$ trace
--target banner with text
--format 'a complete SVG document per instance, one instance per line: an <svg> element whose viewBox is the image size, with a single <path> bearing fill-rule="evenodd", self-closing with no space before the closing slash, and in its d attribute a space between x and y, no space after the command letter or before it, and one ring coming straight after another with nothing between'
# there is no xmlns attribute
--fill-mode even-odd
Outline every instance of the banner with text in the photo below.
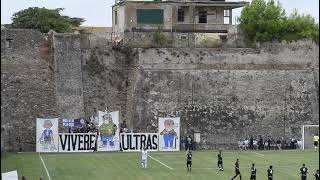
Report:
<svg viewBox="0 0 320 180"><path fill-rule="evenodd" d="M119 111L111 112L106 112L98 111L99 127L98 147L98 151L118 151L120 150L119 133Z"/></svg>
<svg viewBox="0 0 320 180"><path fill-rule="evenodd" d="M47 119L37 118L36 121L37 128L36 141L37 139L36 148L36 152L58 152L58 118L52 119Z"/></svg>
<svg viewBox="0 0 320 180"><path fill-rule="evenodd" d="M91 152L95 149L96 143L96 137L97 137L96 133L59 133L59 152Z"/></svg>
<svg viewBox="0 0 320 180"><path fill-rule="evenodd" d="M141 151L142 148L146 147L148 151L158 151L159 135L158 133L121 133L120 135L121 149L124 151Z"/></svg>
<svg viewBox="0 0 320 180"><path fill-rule="evenodd" d="M180 117L172 118L160 118L159 116L159 150L162 151L179 151L180 149L180 145L179 141L180 137Z"/></svg>
<svg viewBox="0 0 320 180"><path fill-rule="evenodd" d="M73 127L82 128L85 124L85 120L84 118L72 119L64 118L63 121L63 126Z"/></svg>

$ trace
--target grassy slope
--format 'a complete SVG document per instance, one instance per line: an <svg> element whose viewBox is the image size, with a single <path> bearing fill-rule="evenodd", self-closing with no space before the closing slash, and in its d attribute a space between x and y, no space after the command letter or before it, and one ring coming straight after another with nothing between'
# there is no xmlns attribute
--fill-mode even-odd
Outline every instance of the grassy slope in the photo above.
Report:
<svg viewBox="0 0 320 180"><path fill-rule="evenodd" d="M234 170L233 166L236 158L240 158L240 167L243 179L249 179L249 175L251 163L254 162L257 168L257 179L266 179L266 172L267 168L271 163L274 167L274 177L278 180L290 180L299 179L299 169L302 163L306 163L310 171L308 179L312 179L311 176L319 166L319 153L310 151L303 152L301 151L260 151L256 153L252 151L228 151L224 152L224 172L218 171L216 165L216 152L212 151L200 152L193 152L193 161L192 172L186 172L186 156L184 152L178 152L158 153L160 152L148 153L153 157L173 168L173 171L150 158L148 160L148 170L142 169L140 163L141 158L139 153L102 153L42 154L42 155L52 179L53 180L80 180L93 179L100 180L105 179L120 180L124 179L129 180L187 180L205 180L209 179L222 180L230 179L234 174ZM19 176L24 175L31 179L37 180L41 176L47 178L46 173L38 154L32 153L30 154L7 154L1 161L1 172L6 172L12 170L18 169Z"/></svg>

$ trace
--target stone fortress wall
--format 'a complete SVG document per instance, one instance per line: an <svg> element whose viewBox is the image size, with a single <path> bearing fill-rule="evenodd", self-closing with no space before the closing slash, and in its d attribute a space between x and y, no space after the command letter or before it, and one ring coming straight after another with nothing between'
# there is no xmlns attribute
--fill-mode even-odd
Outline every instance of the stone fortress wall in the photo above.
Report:
<svg viewBox="0 0 320 180"><path fill-rule="evenodd" d="M125 120L137 132L157 132L158 122L157 117L177 116L181 117L181 137L197 132L201 132L200 148L208 147L210 148L227 147L237 142L239 138L248 136L269 135L276 138L284 136L288 138L292 136L299 138L302 124L319 124L319 46L309 41L301 41L293 43L267 43L256 49L250 48L142 48L112 47L103 43L90 43L91 39L88 34L54 34L52 37L34 30L2 30L1 35L1 140L9 150L16 150L21 146L24 151L35 151L36 129L35 118L42 117L77 118L82 116L89 117L108 106L112 110L121 110L120 121Z"/></svg>

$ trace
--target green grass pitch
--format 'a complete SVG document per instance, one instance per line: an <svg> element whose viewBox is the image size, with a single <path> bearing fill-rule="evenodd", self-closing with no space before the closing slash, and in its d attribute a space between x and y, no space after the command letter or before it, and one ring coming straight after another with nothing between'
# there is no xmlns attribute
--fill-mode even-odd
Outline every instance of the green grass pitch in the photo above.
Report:
<svg viewBox="0 0 320 180"><path fill-rule="evenodd" d="M115 180L206 180L210 179L215 180L230 180L234 175L234 161L239 158L242 177L245 180L249 179L251 163L255 163L257 170L257 179L260 180L266 179L266 171L269 165L273 165L274 169L274 180L296 180L300 179L299 172L302 163L305 163L309 170L308 179L313 179L312 175L319 166L319 152L290 150L284 151L223 151L224 163L224 171L220 172L217 167L217 151L193 151L192 172L187 172L186 167L186 153L182 151L178 152L148 152L152 158L148 157L148 169L142 169L141 164L141 154L136 152L132 153L121 152L97 153L53 153L40 154L43 160L50 176L52 180L104 180L108 179ZM23 174L30 180L38 180L40 176L45 179L49 179L43 164L38 153L7 153L1 160L1 173L17 169L20 179Z"/></svg>

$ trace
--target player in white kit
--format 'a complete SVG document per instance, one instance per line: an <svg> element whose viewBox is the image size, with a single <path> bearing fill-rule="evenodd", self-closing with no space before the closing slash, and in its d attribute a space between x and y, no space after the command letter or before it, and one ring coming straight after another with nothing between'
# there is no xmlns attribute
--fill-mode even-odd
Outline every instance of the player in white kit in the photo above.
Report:
<svg viewBox="0 0 320 180"><path fill-rule="evenodd" d="M147 162L148 156L148 152L146 147L145 146L142 150L142 159L141 163L143 168L147 168Z"/></svg>

